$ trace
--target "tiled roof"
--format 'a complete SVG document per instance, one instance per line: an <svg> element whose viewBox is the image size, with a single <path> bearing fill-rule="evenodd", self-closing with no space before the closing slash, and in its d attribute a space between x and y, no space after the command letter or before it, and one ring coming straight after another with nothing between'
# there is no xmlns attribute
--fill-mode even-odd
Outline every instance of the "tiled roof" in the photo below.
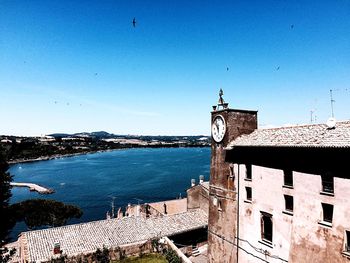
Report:
<svg viewBox="0 0 350 263"><path fill-rule="evenodd" d="M329 129L326 124L301 125L299 126L284 127L267 129L258 129L248 135L243 135L230 142L226 149L230 149L243 146L248 147L255 147L253 146L262 147L323 147L346 148L350 148L350 121L344 121L340 122L337 122L335 128Z"/></svg>
<svg viewBox="0 0 350 263"><path fill-rule="evenodd" d="M70 225L48 229L31 231L22 233L22 237L26 244L25 247L27 251L26 259L30 262L37 262L50 260L53 256L53 250L55 242L60 242L60 248L68 257L84 253L90 253L96 251L96 249L105 246L109 248L144 241L161 236L168 236L207 226L208 222L207 215L201 210L198 209L179 214L152 218L147 219L139 217L126 217L119 219L110 219L78 224Z"/></svg>

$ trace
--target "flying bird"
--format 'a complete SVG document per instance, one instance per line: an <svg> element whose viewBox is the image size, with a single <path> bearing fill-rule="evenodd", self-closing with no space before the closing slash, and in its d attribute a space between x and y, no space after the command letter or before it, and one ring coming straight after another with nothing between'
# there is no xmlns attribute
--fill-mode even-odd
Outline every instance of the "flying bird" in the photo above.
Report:
<svg viewBox="0 0 350 263"><path fill-rule="evenodd" d="M277 72L280 68L280 66L279 66L276 68Z"/></svg>
<svg viewBox="0 0 350 263"><path fill-rule="evenodd" d="M99 74L97 73L93 74L96 76Z"/></svg>
<svg viewBox="0 0 350 263"><path fill-rule="evenodd" d="M132 23L134 28L136 27L136 18L133 18L133 19Z"/></svg>
<svg viewBox="0 0 350 263"><path fill-rule="evenodd" d="M294 28L294 24L293 24L290 26L292 30Z"/></svg>
<svg viewBox="0 0 350 263"><path fill-rule="evenodd" d="M227 67L226 70L229 71L229 67Z"/></svg>

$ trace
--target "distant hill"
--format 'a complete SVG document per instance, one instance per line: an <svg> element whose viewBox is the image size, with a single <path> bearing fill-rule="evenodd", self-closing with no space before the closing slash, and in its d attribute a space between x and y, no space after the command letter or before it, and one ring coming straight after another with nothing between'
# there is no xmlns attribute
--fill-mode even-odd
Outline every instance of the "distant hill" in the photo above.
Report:
<svg viewBox="0 0 350 263"><path fill-rule="evenodd" d="M69 137L89 137L99 139L106 139L123 138L130 139L128 138L137 139L141 139L147 141L155 140L162 141L171 141L188 140L192 141L205 138L210 139L210 136L199 135L191 136L174 136L170 135L168 136L158 135L154 136L146 135L118 135L104 131L99 131L95 132L83 132L71 134L63 133L56 133L48 135L56 138Z"/></svg>

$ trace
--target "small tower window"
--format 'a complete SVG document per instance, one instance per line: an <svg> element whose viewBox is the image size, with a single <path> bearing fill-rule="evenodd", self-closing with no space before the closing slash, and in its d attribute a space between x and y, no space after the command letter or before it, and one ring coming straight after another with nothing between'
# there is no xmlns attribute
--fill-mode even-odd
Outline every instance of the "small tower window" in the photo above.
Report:
<svg viewBox="0 0 350 263"><path fill-rule="evenodd" d="M266 242L272 243L273 232L273 228L272 215L265 212L261 212L261 237L263 241L268 241Z"/></svg>
<svg viewBox="0 0 350 263"><path fill-rule="evenodd" d="M334 209L333 205L324 203L322 203L323 215L323 221L328 223L332 223L333 213L333 207Z"/></svg>
<svg viewBox="0 0 350 263"><path fill-rule="evenodd" d="M250 187L246 187L246 200L248 201L252 201L252 188Z"/></svg>
<svg viewBox="0 0 350 263"><path fill-rule="evenodd" d="M234 177L234 166L232 165L230 165L229 169L230 167L230 174L229 176L233 181Z"/></svg>
<svg viewBox="0 0 350 263"><path fill-rule="evenodd" d="M246 174L245 179L248 180L252 180L252 166L249 164L244 165L246 166Z"/></svg>
<svg viewBox="0 0 350 263"><path fill-rule="evenodd" d="M293 172L290 170L284 170L284 186L291 187L293 187Z"/></svg>
<svg viewBox="0 0 350 263"><path fill-rule="evenodd" d="M222 203L220 199L218 202L218 211L222 211Z"/></svg>

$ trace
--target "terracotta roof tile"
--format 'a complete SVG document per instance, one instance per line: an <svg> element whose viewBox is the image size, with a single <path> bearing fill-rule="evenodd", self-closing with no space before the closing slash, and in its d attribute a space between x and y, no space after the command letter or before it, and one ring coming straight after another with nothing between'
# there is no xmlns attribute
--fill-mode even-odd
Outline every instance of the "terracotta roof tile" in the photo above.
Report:
<svg viewBox="0 0 350 263"><path fill-rule="evenodd" d="M90 253L96 251L96 249L105 246L109 248L144 241L161 236L169 236L199 228L204 227L208 224L208 219L206 214L200 209L195 210L173 215L145 219L140 217L125 217L121 219L110 219L46 229L26 232L22 233L22 237L26 240L25 249L27 249L27 256L26 260L30 262L40 262L50 260L53 256L53 248L55 242L59 242L62 250L68 257L82 253Z"/></svg>
<svg viewBox="0 0 350 263"><path fill-rule="evenodd" d="M350 121L344 121L340 122L337 122L335 128L329 129L326 124L317 124L296 126L265 129L258 129L248 135L243 135L230 142L226 149L231 149L235 147L243 147L241 146L250 147L323 147L346 148L350 148Z"/></svg>

